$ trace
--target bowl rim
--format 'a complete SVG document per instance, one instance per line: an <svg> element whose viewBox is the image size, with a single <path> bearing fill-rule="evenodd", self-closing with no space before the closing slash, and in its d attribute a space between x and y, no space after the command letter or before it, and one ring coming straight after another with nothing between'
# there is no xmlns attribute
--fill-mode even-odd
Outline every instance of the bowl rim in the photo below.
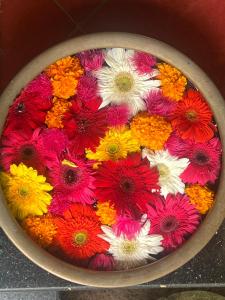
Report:
<svg viewBox="0 0 225 300"><path fill-rule="evenodd" d="M74 266L59 259L50 254L33 242L11 215L7 206L1 188L0 192L0 225L8 237L24 255L36 264L47 271L57 276L75 283L98 287L121 287L130 286L152 281L170 273L183 265L197 254L209 241L216 232L223 220L225 215L225 203L222 198L225 194L224 160L222 156L221 171L218 188L214 205L196 232L191 236L189 240L178 249L161 259L152 263L132 270L116 271L95 271ZM0 130L2 130L9 106L24 86L42 71L47 66L60 58L80 52L85 50L103 48L126 48L143 51L150 53L181 70L184 75L199 89L209 104L213 112L219 131L222 144L223 154L225 151L225 107L224 100L217 88L205 73L193 62L186 56L177 50L161 41L152 38L130 33L112 32L102 32L76 37L56 45L40 54L24 67L13 79L6 88L0 98L1 104L1 109Z"/></svg>

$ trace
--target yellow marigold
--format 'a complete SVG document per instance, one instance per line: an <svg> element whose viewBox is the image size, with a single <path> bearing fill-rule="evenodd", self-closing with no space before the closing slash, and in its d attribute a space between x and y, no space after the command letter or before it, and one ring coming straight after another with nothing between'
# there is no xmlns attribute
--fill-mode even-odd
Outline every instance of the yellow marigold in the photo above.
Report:
<svg viewBox="0 0 225 300"><path fill-rule="evenodd" d="M195 185L191 185L185 188L185 192L188 196L191 202L201 214L206 214L207 211L212 207L214 198L214 192L205 186L201 186L197 184L193 184Z"/></svg>
<svg viewBox="0 0 225 300"><path fill-rule="evenodd" d="M18 166L13 163L10 167L10 173L0 172L0 181L7 201L10 209L15 217L21 220L30 215L41 215L47 212L47 207L50 203L52 198L48 192L54 188L50 184L46 182L46 178L42 175L38 175L37 171L32 168L33 167L28 167L21 162Z"/></svg>
<svg viewBox="0 0 225 300"><path fill-rule="evenodd" d="M50 77L52 83L53 91L53 95L60 98L67 99L74 95L75 95L78 82L78 79L84 74L84 70L81 65L79 59L75 57L68 56L57 61L53 64L48 67L45 72L46 72L47 76Z"/></svg>
<svg viewBox="0 0 225 300"><path fill-rule="evenodd" d="M44 215L42 216L29 216L25 219L23 220L22 225L25 230L34 241L38 243L41 247L46 248L48 248L52 243L57 231L56 227L54 223L54 219L49 215Z"/></svg>
<svg viewBox="0 0 225 300"><path fill-rule="evenodd" d="M59 99L61 98L54 97L53 102L53 107L48 111L46 116L45 123L48 127L49 128L62 128L64 127L63 122L63 118L64 114L68 111L71 104L69 101L65 101L64 99Z"/></svg>
<svg viewBox="0 0 225 300"><path fill-rule="evenodd" d="M171 98L171 100L179 101L182 97L185 90L185 88L187 84L187 80L185 77L179 70L172 66L168 64L164 63L161 63L157 65L160 72L159 76L158 74L158 79L161 80L161 86L164 96Z"/></svg>
<svg viewBox="0 0 225 300"><path fill-rule="evenodd" d="M116 128L112 128L106 133L105 137L100 140L100 143L95 152L93 152L90 150L86 150L86 157L89 159L97 160L98 161L117 160L121 158L126 158L129 152L130 153L140 151L140 145L137 139L135 139L132 135L131 131L125 127L120 127Z"/></svg>
<svg viewBox="0 0 225 300"><path fill-rule="evenodd" d="M116 222L116 210L115 210L113 205L112 207L108 201L105 202L98 202L97 205L97 210L96 215L100 217L99 218L102 224L111 226L112 225Z"/></svg>
<svg viewBox="0 0 225 300"><path fill-rule="evenodd" d="M141 146L144 146L150 149L155 150L161 150L172 132L172 128L171 124L167 121L166 121L164 117L155 115L149 115L149 114L145 112L141 112L134 117L130 125L133 136L138 139L139 142Z"/></svg>

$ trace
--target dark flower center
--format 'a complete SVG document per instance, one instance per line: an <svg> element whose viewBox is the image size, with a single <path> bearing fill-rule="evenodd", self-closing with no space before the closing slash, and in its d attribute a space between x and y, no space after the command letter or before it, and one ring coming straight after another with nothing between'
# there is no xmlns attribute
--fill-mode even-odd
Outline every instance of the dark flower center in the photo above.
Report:
<svg viewBox="0 0 225 300"><path fill-rule="evenodd" d="M160 228L162 232L166 232L167 233L175 231L179 224L176 218L174 217L176 216L166 216L166 217L162 219L160 224Z"/></svg>
<svg viewBox="0 0 225 300"><path fill-rule="evenodd" d="M25 112L25 104L22 102L18 103L18 104L16 108L16 110L18 113L22 113Z"/></svg>
<svg viewBox="0 0 225 300"><path fill-rule="evenodd" d="M198 152L195 157L196 162L200 165L204 165L205 164L209 161L209 157L204 153L200 152Z"/></svg>
<svg viewBox="0 0 225 300"><path fill-rule="evenodd" d="M78 175L76 171L71 169L67 169L65 173L64 174L64 179L67 185L68 183L69 185L74 183L77 182L78 178Z"/></svg>
<svg viewBox="0 0 225 300"><path fill-rule="evenodd" d="M78 130L80 133L84 133L86 132L88 127L89 127L89 121L85 119L80 119L77 124L78 126Z"/></svg>
<svg viewBox="0 0 225 300"><path fill-rule="evenodd" d="M187 119L192 122L195 122L197 118L197 112L193 110L189 110L191 111L187 111L186 114L185 113Z"/></svg>
<svg viewBox="0 0 225 300"><path fill-rule="evenodd" d="M130 178L122 178L120 182L120 187L123 192L128 193L132 193L134 191L135 187L134 181Z"/></svg>
<svg viewBox="0 0 225 300"><path fill-rule="evenodd" d="M32 145L26 145L22 147L21 152L22 160L31 160L34 156L36 154L36 150L34 146Z"/></svg>

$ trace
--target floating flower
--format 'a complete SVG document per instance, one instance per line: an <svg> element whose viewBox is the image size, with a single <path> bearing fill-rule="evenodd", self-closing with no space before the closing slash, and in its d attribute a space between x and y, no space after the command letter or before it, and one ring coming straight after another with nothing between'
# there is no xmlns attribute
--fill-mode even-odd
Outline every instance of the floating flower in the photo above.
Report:
<svg viewBox="0 0 225 300"><path fill-rule="evenodd" d="M41 98L46 99L50 99L52 96L52 88L50 79L44 74L40 74L33 80L28 84L24 90L24 93L28 95L26 96L33 95L33 96L35 95Z"/></svg>
<svg viewBox="0 0 225 300"><path fill-rule="evenodd" d="M212 113L208 105L205 101L201 94L197 91L189 90L183 99L183 100L178 103L176 110L172 113L171 118L171 122L173 127L177 132L180 137L184 139L189 139L193 141L200 142L205 142L212 138L214 134L215 126L211 123L212 117Z"/></svg>
<svg viewBox="0 0 225 300"><path fill-rule="evenodd" d="M83 75L84 71L80 64L79 58L68 56L57 61L53 64L48 67L45 71L46 75L51 79L53 90L53 95L60 98L67 99L74 95L75 95L78 82L78 79Z"/></svg>
<svg viewBox="0 0 225 300"><path fill-rule="evenodd" d="M101 253L102 254L97 254L93 257L91 259L88 265L88 268L95 270L102 271L112 271L114 268L115 264L114 260L112 256L107 254Z"/></svg>
<svg viewBox="0 0 225 300"><path fill-rule="evenodd" d="M118 105L119 104L127 104L129 108L133 115L134 115L139 111L145 110L145 103L143 99L147 92L156 87L160 85L160 80L152 80L158 73L155 71L149 74L141 75L136 71L135 66L131 63L130 58L135 53L131 50L127 50L120 48L114 48L106 51L105 60L108 66L103 67L99 70L95 72L95 76L98 78L99 92L103 100L101 107L108 105L110 103Z"/></svg>
<svg viewBox="0 0 225 300"><path fill-rule="evenodd" d="M155 259L150 255L156 255L163 251L162 242L163 237L159 234L155 234L149 235L150 227L150 222L148 219L143 226L138 234L132 239L127 239L122 233L120 236L116 236L112 229L112 228L104 225L101 227L104 233L99 235L103 240L107 241L111 245L108 251L114 258L115 262L118 269L125 269L137 267L143 265L147 262L147 259Z"/></svg>
<svg viewBox="0 0 225 300"><path fill-rule="evenodd" d="M55 153L50 151L46 148L44 146L42 142L41 135L41 131L38 127L32 134L28 134L25 132L18 132L14 131L10 132L7 136L3 137L1 141L2 146L1 153L1 163L6 171L9 171L11 164L16 164L17 165L22 162L28 167L32 167L37 170L40 174L44 174L47 167L51 165L54 161L56 157Z"/></svg>
<svg viewBox="0 0 225 300"><path fill-rule="evenodd" d="M53 197L51 203L48 207L48 212L52 214L54 216L63 216L64 212L74 203L70 201L67 198L63 197L62 196L55 193L53 193Z"/></svg>
<svg viewBox="0 0 225 300"><path fill-rule="evenodd" d="M25 230L35 242L37 242L41 247L45 248L49 248L52 244L57 231L57 229L54 223L54 218L49 215L44 215L42 216L29 216L23 220L22 225L22 226Z"/></svg>
<svg viewBox="0 0 225 300"><path fill-rule="evenodd" d="M97 82L96 78L92 76L89 74L90 75L85 75L81 77L78 83L77 90L77 98L83 101L87 101L93 98L96 98L97 96Z"/></svg>
<svg viewBox="0 0 225 300"><path fill-rule="evenodd" d="M164 63L159 63L161 64L158 64L159 73L158 78L161 82L161 86L164 97L168 97L172 100L177 101L181 100L187 84L187 80L184 76L179 70L172 66L168 64Z"/></svg>
<svg viewBox="0 0 225 300"><path fill-rule="evenodd" d="M97 204L97 208L96 215L99 216L100 221L102 224L111 226L112 225L116 222L116 212L113 205L112 204L111 206L109 201L104 201L106 202L98 202Z"/></svg>
<svg viewBox="0 0 225 300"><path fill-rule="evenodd" d="M214 192L212 191L207 187L206 186L204 187L197 184L193 184L195 185L191 185L185 188L185 192L189 198L190 201L201 214L206 214L211 207L212 207L214 199Z"/></svg>
<svg viewBox="0 0 225 300"><path fill-rule="evenodd" d="M79 204L73 204L64 214L64 218L56 218L55 222L57 227L56 243L59 245L62 250L69 258L76 259L81 259L81 260L89 258L98 253L104 252L108 250L108 243L102 240L98 235L102 233L102 232L98 218L92 208L88 206L84 206Z"/></svg>
<svg viewBox="0 0 225 300"><path fill-rule="evenodd" d="M95 194L101 203L101 199L107 199L115 208L118 214L139 215L141 211L146 209L147 203L153 199L152 189L158 189L157 180L158 182L158 174L155 168L150 169L147 160L141 160L141 156L138 154L130 156L126 159L115 161L117 162L109 161L103 162L101 166L96 171L96 180L95 184L96 188Z"/></svg>
<svg viewBox="0 0 225 300"><path fill-rule="evenodd" d="M181 180L180 176L189 164L189 159L185 158L178 159L178 158L169 154L167 150L162 150L154 152L147 149L143 149L142 154L144 159L146 156L150 163L150 167L157 167L159 174L159 184L161 188L160 192L165 198L169 193L173 194L184 193L185 184Z"/></svg>
<svg viewBox="0 0 225 300"><path fill-rule="evenodd" d="M153 56L147 53L139 51L135 51L133 57L131 57L131 61L132 61L136 69L139 74L146 74L150 73L154 71L153 67L155 66L156 62L156 58Z"/></svg>
<svg viewBox="0 0 225 300"><path fill-rule="evenodd" d="M66 101L66 100L55 97L53 99L53 107L47 112L46 116L45 123L48 127L49 128L62 128L64 127L63 122L63 118L66 112L68 112L70 107L72 106L71 102Z"/></svg>
<svg viewBox="0 0 225 300"><path fill-rule="evenodd" d="M172 195L168 195L165 200L162 199L154 202L154 206L149 206L148 217L151 221L151 225L150 234L159 234L163 236L162 244L165 249L170 250L174 249L181 245L184 242L185 238L194 232L199 224L200 219L197 211L193 205L189 201L188 197L185 195L177 194L176 196Z"/></svg>
<svg viewBox="0 0 225 300"><path fill-rule="evenodd" d="M106 116L108 124L112 127L126 125L128 122L129 116L130 114L128 106L125 104L121 105L113 105L108 107Z"/></svg>
<svg viewBox="0 0 225 300"><path fill-rule="evenodd" d="M90 148L91 150L95 150L95 147L98 145L100 138L104 136L106 131L108 127L106 116L106 108L98 110L101 103L101 98L94 98L84 104L78 100L73 102L69 112L68 112L64 118L64 128L66 133L70 139L71 143L72 152L78 155L84 154L85 148Z"/></svg>
<svg viewBox="0 0 225 300"><path fill-rule="evenodd" d="M144 146L153 150L158 150L162 149L165 143L169 137L172 132L172 128L170 123L169 122L165 120L165 118L161 116L153 115L152 116L145 112L142 112L135 116L131 122L130 125L131 130L133 135L139 142L141 146Z"/></svg>
<svg viewBox="0 0 225 300"><path fill-rule="evenodd" d="M98 49L96 50L90 50L81 52L79 55L80 60L82 65L85 69L87 71L96 71L102 68L102 67L104 60L104 54L102 50L98 50Z"/></svg>
<svg viewBox="0 0 225 300"><path fill-rule="evenodd" d="M52 104L51 100L48 98L43 98L37 95L29 94L23 92L20 96L16 98L16 99L10 107L9 110L3 134L6 136L13 130L18 131L20 130L24 132L28 133L35 129L44 125L46 114L47 111L51 108Z"/></svg>
<svg viewBox="0 0 225 300"><path fill-rule="evenodd" d="M190 140L184 140L179 137L174 131L170 136L166 143L165 142L165 147L171 155L176 156L180 158L182 157L186 157L187 155L187 149L188 149L190 144Z"/></svg>
<svg viewBox="0 0 225 300"><path fill-rule="evenodd" d="M92 150L87 150L86 153L86 157L89 159L100 161L115 160L117 160L121 158L126 158L129 153L138 152L140 151L140 146L138 142L132 135L130 130L125 127L120 127L116 128L112 128L108 131L106 133L105 137L101 139L100 138L100 143L98 147L96 148L95 152L90 151Z"/></svg>
<svg viewBox="0 0 225 300"><path fill-rule="evenodd" d="M117 236L124 235L128 240L132 239L140 232L142 223L138 221L131 218L127 216L119 216L117 219L116 224L114 224L113 229L113 230Z"/></svg>
<svg viewBox="0 0 225 300"><path fill-rule="evenodd" d="M47 212L47 207L50 203L52 198L48 192L52 190L53 187L48 183L47 184L45 176L38 175L37 171L30 167L28 167L21 162L18 166L14 164L10 166L10 174L2 172L0 174L0 179L1 183L8 205L12 212L15 217L21 220L30 215L41 215Z"/></svg>
<svg viewBox="0 0 225 300"><path fill-rule="evenodd" d="M74 158L71 155L67 154L63 160L55 160L55 163L49 171L48 176L50 181L54 187L54 193L66 201L74 202L87 203L89 204L94 202L93 198L94 196L93 189L94 191L94 178L92 173L92 169L90 164L86 163L80 159Z"/></svg>
<svg viewBox="0 0 225 300"><path fill-rule="evenodd" d="M161 90L160 89L156 89L151 91L147 95L145 99L147 110L149 114L154 115L160 115L166 117L172 113L175 110L176 106L176 102L172 101L168 98L164 96L163 95Z"/></svg>

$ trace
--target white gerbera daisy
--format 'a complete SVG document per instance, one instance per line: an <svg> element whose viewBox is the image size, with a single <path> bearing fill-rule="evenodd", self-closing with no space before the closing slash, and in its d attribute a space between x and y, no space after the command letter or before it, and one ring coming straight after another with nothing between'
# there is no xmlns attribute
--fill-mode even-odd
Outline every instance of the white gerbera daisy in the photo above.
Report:
<svg viewBox="0 0 225 300"><path fill-rule="evenodd" d="M106 226L104 225L101 227L104 233L99 236L110 244L109 253L111 253L113 256L117 266L117 269L125 269L137 267L146 264L148 258L154 260L156 259L150 256L150 254L155 255L164 250L160 242L164 239L161 235L157 234L153 234L149 235L150 226L150 222L148 219L142 227L140 231L133 239L129 239L123 234L116 236L111 227Z"/></svg>
<svg viewBox="0 0 225 300"><path fill-rule="evenodd" d="M122 48L114 48L106 51L105 60L108 66L103 67L99 70L94 73L98 80L99 92L103 100L101 107L108 105L110 103L116 104L127 103L133 115L140 111L145 110L145 103L143 99L150 90L155 89L160 86L160 81L151 79L157 75L158 75L158 71L154 70L151 74L141 75L137 72L131 58L134 54L134 50L126 50Z"/></svg>
<svg viewBox="0 0 225 300"><path fill-rule="evenodd" d="M142 157L145 158L146 156L150 163L151 167L157 166L159 173L159 184L161 188L161 193L165 198L169 193L173 194L180 193L184 193L185 184L181 180L180 176L189 164L189 159L185 158L178 159L177 157L170 155L167 150L162 150L153 152L145 148L142 151Z"/></svg>

